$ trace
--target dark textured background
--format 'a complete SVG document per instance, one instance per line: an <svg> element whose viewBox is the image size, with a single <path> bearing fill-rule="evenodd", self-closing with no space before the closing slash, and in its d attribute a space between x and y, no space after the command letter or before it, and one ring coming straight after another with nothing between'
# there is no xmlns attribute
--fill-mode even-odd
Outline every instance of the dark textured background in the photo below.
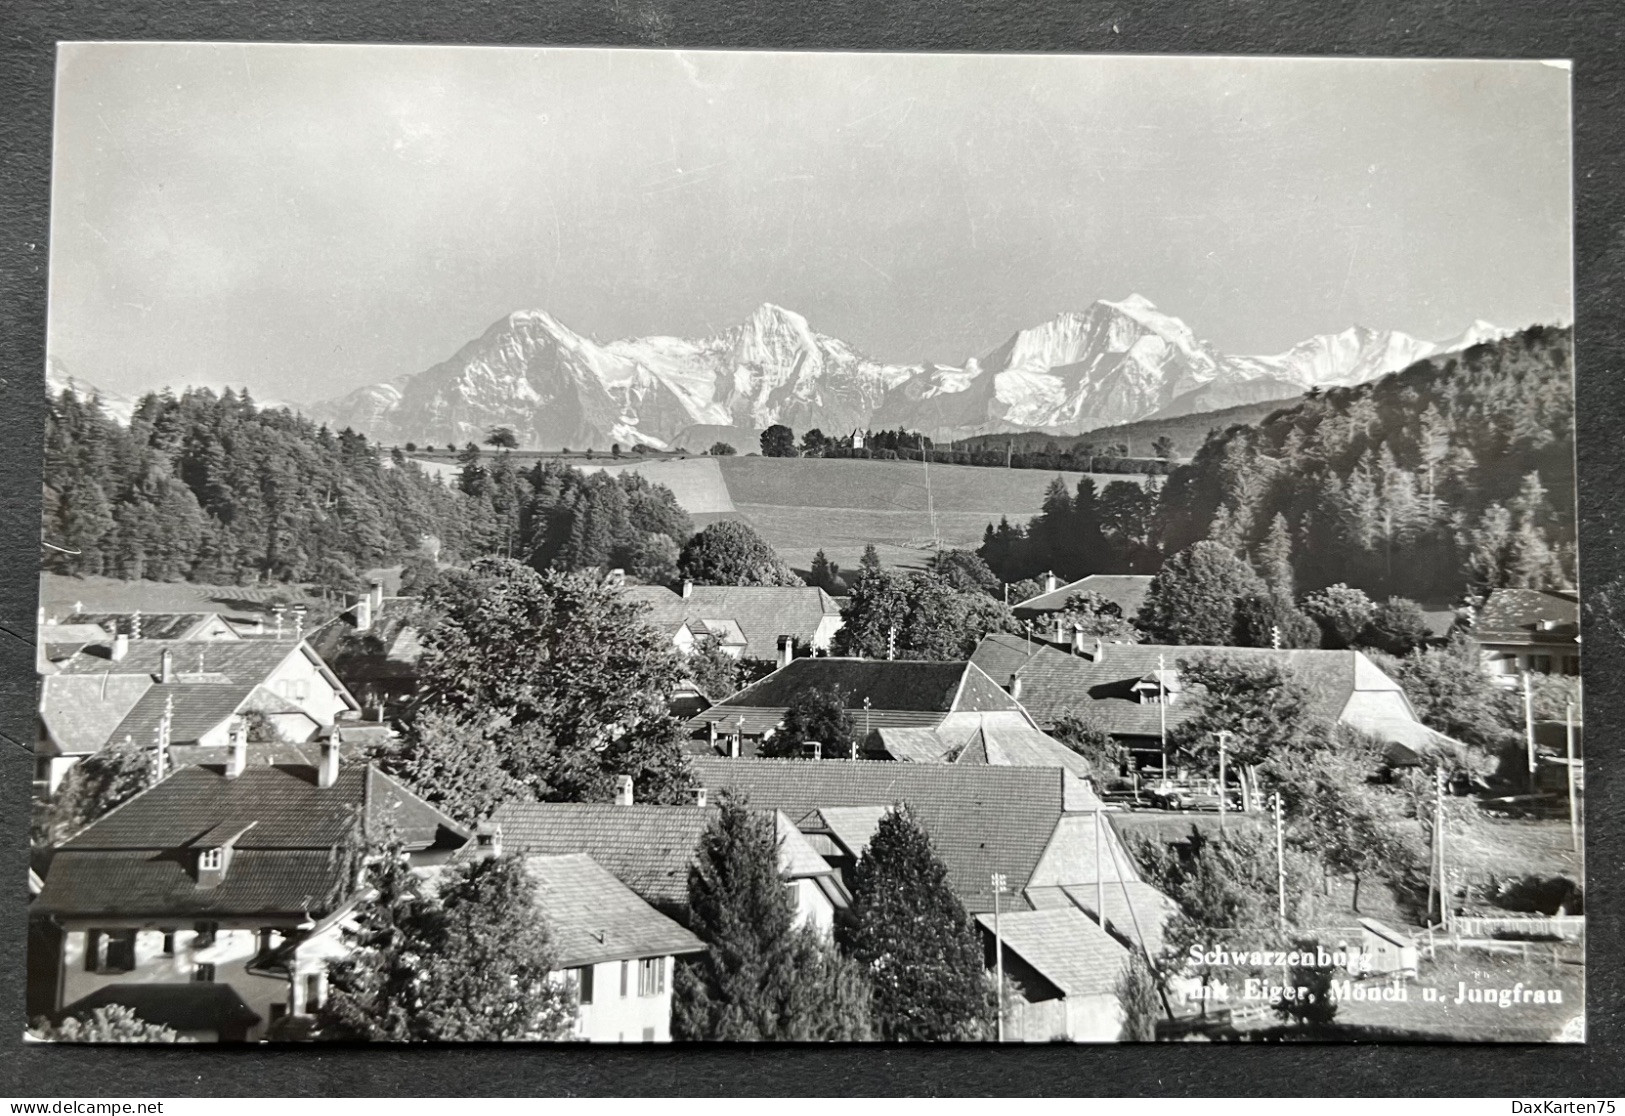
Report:
<svg viewBox="0 0 1625 1116"><path fill-rule="evenodd" d="M0 3L0 386L4 400L4 483L0 483L0 799L0 880L11 880L0 903L0 1022L0 1095L27 1097L270 1095L844 1094L1153 1095L1419 1094L1578 1097L1625 1094L1620 1028L1625 989L1620 936L1620 771L1613 734L1625 708L1620 687L1625 584L1614 533L1625 494L1618 430L1625 406L1622 388L1621 265L1625 260L1625 54L1619 8L1604 0L1536 5L1511 1L1327 4L1237 0L1199 5L1181 0L978 2L659 0L503 5L480 0L257 4L202 0L159 3L11 1ZM49 1047L22 1043L27 802L36 697L30 638L36 609L53 43L94 38L617 45L732 48L1517 57L1574 59L1578 418L1587 684L1593 760L1588 786L1591 1041L1585 1046L1365 1046L1258 1048L1193 1044L1138 1047L696 1048L190 1049Z"/></svg>

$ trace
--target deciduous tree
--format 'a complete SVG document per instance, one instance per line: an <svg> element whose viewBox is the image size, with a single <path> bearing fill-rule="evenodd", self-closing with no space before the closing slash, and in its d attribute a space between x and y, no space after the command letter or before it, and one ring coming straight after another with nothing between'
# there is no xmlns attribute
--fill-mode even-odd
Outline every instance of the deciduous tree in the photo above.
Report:
<svg viewBox="0 0 1625 1116"><path fill-rule="evenodd" d="M1230 550L1216 542L1201 541L1172 556L1152 581L1141 613L1140 624L1158 642L1180 645L1225 645L1232 640L1236 625L1237 600L1263 592L1263 584L1256 574Z"/></svg>
<svg viewBox="0 0 1625 1116"><path fill-rule="evenodd" d="M778 586L799 586L804 583L782 561L767 543L747 524L733 520L725 520L708 526L692 537L683 548L678 564L681 574L700 585Z"/></svg>

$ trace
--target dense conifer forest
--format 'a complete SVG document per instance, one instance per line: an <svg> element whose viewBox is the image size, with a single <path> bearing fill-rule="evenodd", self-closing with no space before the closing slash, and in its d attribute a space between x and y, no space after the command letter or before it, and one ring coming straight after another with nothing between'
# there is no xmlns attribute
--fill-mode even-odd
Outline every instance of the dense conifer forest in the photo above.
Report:
<svg viewBox="0 0 1625 1116"><path fill-rule="evenodd" d="M1574 585L1577 574L1570 330L1534 326L1510 338L1421 362L1369 384L1317 393L1256 423L1213 433L1191 461L1149 488L1115 481L1100 489L1087 479L1072 493L1057 477L1040 514L1026 525L989 525L980 553L1005 581L1051 570L1068 579L1094 572L1155 572L1164 558L1208 538L1249 559L1268 581L1289 580L1298 593L1342 581L1378 597L1398 595L1436 603L1458 603L1464 594L1505 586L1562 587Z"/></svg>
<svg viewBox="0 0 1625 1116"><path fill-rule="evenodd" d="M109 417L96 401L66 391L49 402L45 439L43 518L44 565L61 573L231 584L306 582L341 591L358 587L361 570L419 559L466 561L489 553L519 557L541 570L623 566L652 578L669 577L693 525L666 489L635 475L585 475L552 462L518 470L506 450L466 446L456 484L446 485L395 451L386 452L349 430L333 432L285 409L260 409L246 393L193 390L180 395L150 393L140 401L127 428Z"/></svg>

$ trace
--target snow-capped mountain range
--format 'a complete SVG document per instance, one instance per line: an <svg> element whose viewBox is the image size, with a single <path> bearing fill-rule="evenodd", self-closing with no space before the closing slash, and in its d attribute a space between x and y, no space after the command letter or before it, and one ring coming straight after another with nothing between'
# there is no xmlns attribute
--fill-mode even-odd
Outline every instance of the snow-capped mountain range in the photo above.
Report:
<svg viewBox="0 0 1625 1116"><path fill-rule="evenodd" d="M524 447L604 448L613 443L703 447L715 435L750 435L775 423L840 435L857 428L908 428L942 439L1013 430L1079 433L1104 426L1295 396L1309 389L1358 384L1400 369L1424 357L1492 340L1509 332L1478 320L1459 336L1435 344L1400 333L1359 327L1313 337L1273 357L1223 354L1141 295L1101 302L1015 333L1006 342L957 366L887 364L870 359L845 342L814 331L802 315L766 302L739 325L707 338L645 337L602 343L583 337L544 311L519 311L499 321L449 359L429 369L300 410L336 427L348 426L384 443L458 444L481 439L492 427L511 426ZM125 419L134 401L101 392L108 410ZM48 376L53 392L72 381L53 359Z"/></svg>
<svg viewBox="0 0 1625 1116"><path fill-rule="evenodd" d="M1460 336L1438 343L1360 327L1309 339L1273 357L1222 354L1141 295L1101 302L1024 330L961 366L888 364L872 360L840 340L815 332L802 315L767 302L732 329L700 340L660 336L599 343L579 335L544 311L510 314L446 361L423 372L364 388L313 409L316 418L389 442L463 443L497 426L511 426L523 445L543 448L605 446L612 442L669 447L701 427L758 431L774 423L838 434L865 427L917 429L942 439L1015 429L1074 433L1155 416L1197 412L1300 394L1311 388L1357 384L1390 373L1428 356L1503 336L1507 331L1476 321Z"/></svg>

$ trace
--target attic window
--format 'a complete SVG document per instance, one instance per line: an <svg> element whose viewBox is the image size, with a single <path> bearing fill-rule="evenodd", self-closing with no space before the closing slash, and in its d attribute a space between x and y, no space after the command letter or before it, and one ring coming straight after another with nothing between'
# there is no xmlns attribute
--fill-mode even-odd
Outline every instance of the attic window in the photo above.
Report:
<svg viewBox="0 0 1625 1116"><path fill-rule="evenodd" d="M224 866L224 850L220 848L210 848L202 851L199 857L198 867L200 871L222 871Z"/></svg>

